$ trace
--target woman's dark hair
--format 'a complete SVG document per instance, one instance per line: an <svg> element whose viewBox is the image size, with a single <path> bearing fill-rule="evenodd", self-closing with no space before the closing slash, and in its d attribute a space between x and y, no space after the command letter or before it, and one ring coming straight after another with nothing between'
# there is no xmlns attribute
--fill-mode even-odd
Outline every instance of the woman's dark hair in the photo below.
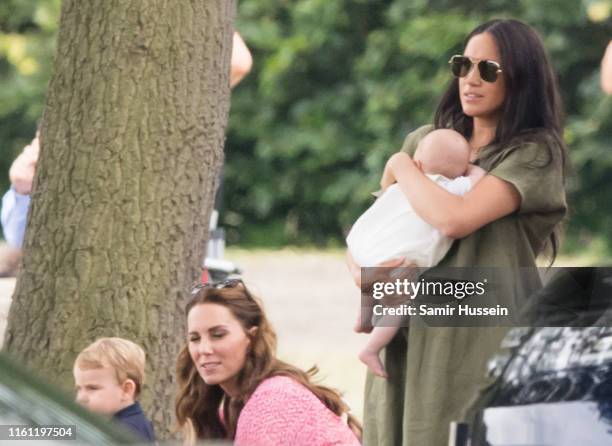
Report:
<svg viewBox="0 0 612 446"><path fill-rule="evenodd" d="M486 33L492 36L499 51L506 89L506 94L494 140L490 142L497 145L501 150L515 150L517 140L526 141L543 142L549 150L549 162L557 163L561 165L564 178L569 167L566 147L563 138L564 115L555 75L541 39L533 28L521 21L509 19L495 19L480 25L473 30L464 41L464 48L473 36ZM473 118L464 114L461 105L458 79L453 79L442 97L435 114L435 128L451 128L459 132L469 139L473 131ZM558 244L558 228L551 235L552 260L556 257Z"/></svg>
<svg viewBox="0 0 612 446"><path fill-rule="evenodd" d="M210 303L221 305L227 308L240 323L250 339L245 365L238 376L237 382L239 390L237 397L229 398L219 385L209 385L200 377L191 357L187 345L182 348L177 359L177 374L178 388L175 405L175 411L177 422L185 437L186 443L191 444L198 440L207 439L233 439L236 433L236 426L242 409L248 399L262 381L273 376L288 376L308 389L330 410L338 416L348 415L347 424L359 438L361 434L361 425L349 412L349 408L335 390L313 383L312 378L317 371L316 366L305 372L276 358L276 335L260 304L241 282L230 288L203 287L195 293L186 307L186 317L194 306ZM218 412L223 406L223 422ZM246 330L257 327L253 334Z"/></svg>

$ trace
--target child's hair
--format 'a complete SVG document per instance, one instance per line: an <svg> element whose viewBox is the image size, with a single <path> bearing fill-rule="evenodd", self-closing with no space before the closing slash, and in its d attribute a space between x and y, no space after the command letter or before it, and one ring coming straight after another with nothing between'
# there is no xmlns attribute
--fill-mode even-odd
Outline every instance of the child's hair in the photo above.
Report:
<svg viewBox="0 0 612 446"><path fill-rule="evenodd" d="M136 383L134 398L136 399L139 395L145 379L145 352L140 346L131 341L116 337L100 338L80 352L75 361L75 367L85 370L97 369L107 367L114 369L119 384L123 383L127 378L132 380Z"/></svg>

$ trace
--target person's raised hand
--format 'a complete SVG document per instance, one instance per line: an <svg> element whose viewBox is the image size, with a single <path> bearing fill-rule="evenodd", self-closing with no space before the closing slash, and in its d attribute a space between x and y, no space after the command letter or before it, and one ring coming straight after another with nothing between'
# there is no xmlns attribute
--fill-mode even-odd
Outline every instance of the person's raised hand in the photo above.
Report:
<svg viewBox="0 0 612 446"><path fill-rule="evenodd" d="M29 145L25 147L21 154L15 159L10 168L9 173L9 179L16 192L23 195L26 195L31 193L34 176L39 154L39 144L38 137L35 137Z"/></svg>

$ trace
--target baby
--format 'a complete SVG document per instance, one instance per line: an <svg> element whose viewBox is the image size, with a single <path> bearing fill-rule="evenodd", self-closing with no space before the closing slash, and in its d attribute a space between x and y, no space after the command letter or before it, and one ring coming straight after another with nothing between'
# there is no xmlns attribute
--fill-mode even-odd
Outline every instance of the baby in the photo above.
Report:
<svg viewBox="0 0 612 446"><path fill-rule="evenodd" d="M145 416L137 399L144 382L145 370L145 354L141 347L130 341L119 338L101 338L86 348L77 356L73 370L76 390L76 402L93 412L104 416L108 416L121 423L129 429L142 440L150 442L155 442L155 436L151 422Z"/></svg>
<svg viewBox="0 0 612 446"><path fill-rule="evenodd" d="M405 258L419 267L431 267L436 265L451 247L452 241L419 217L402 191L399 184L395 183L388 187L367 211L358 218L347 237L348 254L360 267L374 267L387 260L398 258ZM418 145L413 158L418 167L433 181L451 193L463 196L487 173L483 169L469 164L470 146L464 137L456 131L445 129L438 129L427 134ZM387 377L379 355L380 350L387 345L397 332L398 326L385 327L379 326L374 328L366 346L359 356L375 375ZM362 331L360 318L355 331Z"/></svg>

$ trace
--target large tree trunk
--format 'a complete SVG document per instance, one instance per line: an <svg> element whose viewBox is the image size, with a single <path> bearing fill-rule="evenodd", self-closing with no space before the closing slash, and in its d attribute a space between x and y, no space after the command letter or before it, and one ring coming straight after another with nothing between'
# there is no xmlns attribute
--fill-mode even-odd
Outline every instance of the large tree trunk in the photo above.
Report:
<svg viewBox="0 0 612 446"><path fill-rule="evenodd" d="M147 382L142 403L162 435L171 427L174 390L174 365L179 345L185 339L183 310L190 286L198 279L207 237L208 220L220 165L229 104L229 66L235 4L233 0L124 0L118 1L64 0L53 76L50 83L41 134L41 151L26 236L23 264L10 311L4 348L60 386L72 389L72 363L80 350L100 336L120 336L139 342L147 352Z"/></svg>

